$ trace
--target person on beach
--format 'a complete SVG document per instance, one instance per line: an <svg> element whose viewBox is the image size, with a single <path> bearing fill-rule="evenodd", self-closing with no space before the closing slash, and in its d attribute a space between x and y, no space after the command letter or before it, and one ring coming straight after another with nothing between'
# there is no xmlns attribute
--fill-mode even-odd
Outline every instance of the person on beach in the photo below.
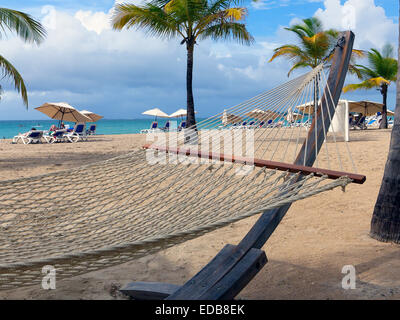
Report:
<svg viewBox="0 0 400 320"><path fill-rule="evenodd" d="M49 130L49 134L50 136L54 135L57 130L58 130L57 126L53 124L50 128Z"/></svg>

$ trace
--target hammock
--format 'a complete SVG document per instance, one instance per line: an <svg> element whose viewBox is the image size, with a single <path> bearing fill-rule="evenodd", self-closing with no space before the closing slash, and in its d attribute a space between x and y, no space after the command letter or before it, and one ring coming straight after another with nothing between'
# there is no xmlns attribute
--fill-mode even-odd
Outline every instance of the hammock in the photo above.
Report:
<svg viewBox="0 0 400 320"><path fill-rule="evenodd" d="M56 267L58 280L118 264L156 252L242 219L339 187L344 187L352 182L363 183L365 176L343 172L347 165L355 173L354 164L350 157L344 159L345 149L337 144L335 133L327 135L336 105L327 83L326 69L322 65L308 73L225 111L248 124L239 126L221 121L225 114L218 114L180 133L155 132L151 138L159 139L144 148L119 157L69 170L34 177L2 182L0 189L0 290L41 283L43 266L50 265ZM326 147L324 153L319 154L320 146L307 128L310 119L319 119L322 113L323 122L315 121L314 129L319 126ZM285 118L289 112L297 110L296 106L309 104L309 108L293 114L290 123ZM315 160L328 169L312 168L309 163ZM339 163L339 171L332 167L333 163Z"/></svg>

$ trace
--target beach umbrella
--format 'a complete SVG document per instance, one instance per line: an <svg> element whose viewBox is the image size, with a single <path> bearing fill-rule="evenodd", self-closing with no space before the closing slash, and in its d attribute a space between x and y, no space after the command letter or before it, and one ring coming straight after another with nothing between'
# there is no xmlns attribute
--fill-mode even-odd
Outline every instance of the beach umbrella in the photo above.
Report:
<svg viewBox="0 0 400 320"><path fill-rule="evenodd" d="M222 118L222 123L223 125L232 124L238 123L243 121L241 117L236 115L227 113L225 109Z"/></svg>
<svg viewBox="0 0 400 320"><path fill-rule="evenodd" d="M154 116L156 121L157 117L169 118L170 116L158 108L154 108L146 111L141 114L145 115Z"/></svg>
<svg viewBox="0 0 400 320"><path fill-rule="evenodd" d="M315 113L314 106L314 102L308 102L306 103L295 107L301 114L308 115L314 115ZM321 100L320 102L319 100L319 106L320 104Z"/></svg>
<svg viewBox="0 0 400 320"><path fill-rule="evenodd" d="M90 111L86 110L81 110L83 111L79 111L83 114L91 119L93 121L88 121L91 122L96 122L103 118L103 116L101 116Z"/></svg>
<svg viewBox="0 0 400 320"><path fill-rule="evenodd" d="M76 109L67 103L63 102L57 103L46 103L39 107L35 108L37 110L47 115L52 119L59 120L60 123L64 121L75 122L91 122L90 118L81 113Z"/></svg>
<svg viewBox="0 0 400 320"><path fill-rule="evenodd" d="M171 118L186 117L187 115L187 110L185 109L180 109L175 112L169 115L170 119ZM197 111L195 111L195 114L197 114Z"/></svg>
<svg viewBox="0 0 400 320"><path fill-rule="evenodd" d="M383 105L384 104L370 101L349 101L349 112L360 113L364 115L365 116L370 116L375 115L379 112L382 113L383 109ZM390 116L394 116L394 112L387 110L387 115Z"/></svg>
<svg viewBox="0 0 400 320"><path fill-rule="evenodd" d="M280 116L282 116L278 113L270 110L266 110L258 109L256 108L246 114L248 117L262 121L264 121L272 119L277 118Z"/></svg>
<svg viewBox="0 0 400 320"><path fill-rule="evenodd" d="M180 109L175 112L169 115L170 118L174 118L183 117L187 116L187 110L183 109Z"/></svg>

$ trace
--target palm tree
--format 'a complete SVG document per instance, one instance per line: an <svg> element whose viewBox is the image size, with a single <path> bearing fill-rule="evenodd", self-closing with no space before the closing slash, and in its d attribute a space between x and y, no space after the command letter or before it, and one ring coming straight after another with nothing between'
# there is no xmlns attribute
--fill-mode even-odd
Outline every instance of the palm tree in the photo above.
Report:
<svg viewBox="0 0 400 320"><path fill-rule="evenodd" d="M165 39L170 39L176 37L182 37L181 45L185 44L187 51L187 126L194 126L196 125L195 117L193 91L192 83L193 75L194 47L198 40L202 40L208 38L215 40L235 40L243 44L250 44L253 40L244 23L244 19L247 14L247 9L240 7L233 7L239 1L235 0L153 0L140 6L129 4L117 4L115 7L115 13L113 19L113 28L117 30L134 27L146 30L150 35Z"/></svg>
<svg viewBox="0 0 400 320"><path fill-rule="evenodd" d="M388 128L387 117L387 98L388 88L393 81L396 81L398 68L397 60L394 57L394 49L392 45L388 44L383 47L382 52L380 52L376 49L371 49L368 54L369 67L358 65L357 66L361 74L364 81L358 84L350 84L343 88L344 92L361 89L367 89L378 88L382 95L383 99L382 122L381 120L380 128Z"/></svg>
<svg viewBox="0 0 400 320"><path fill-rule="evenodd" d="M311 17L313 18L304 19L301 24L297 24L285 29L294 33L299 38L299 45L287 44L274 49L274 53L269 62L271 62L278 57L286 57L292 62L292 66L288 73L288 78L295 69L310 67L314 68L324 62L326 67L329 67L329 62L333 57L334 49L336 46L340 32L334 29L324 30L322 22L316 17ZM360 50L353 49L351 60L349 66L349 72L361 77L361 75L358 70L354 65L354 61L359 57L362 57L364 53ZM315 78L314 89L314 105L318 105L319 97L319 80Z"/></svg>
<svg viewBox="0 0 400 320"><path fill-rule="evenodd" d="M391 139L390 148L383 179L372 217L370 235L374 238L380 241L400 243L400 165L400 133L399 129L400 125L400 77L398 77L396 86L397 88L395 116L393 129L391 133ZM400 59L400 46L399 44L398 56ZM398 73L400 69L398 65ZM400 30L400 23L399 25L399 32ZM400 32L399 34L399 41L400 39Z"/></svg>
<svg viewBox="0 0 400 320"><path fill-rule="evenodd" d="M39 45L44 39L46 35L46 31L40 23L27 14L19 11L5 8L0 8L0 37L2 36L1 32L14 32L24 41L28 43L35 43ZM28 97L26 87L23 78L14 66L6 59L0 55L0 67L2 70L3 78L10 78L13 80L15 89L21 94L24 103L28 108Z"/></svg>
<svg viewBox="0 0 400 320"><path fill-rule="evenodd" d="M287 44L274 49L274 53L269 62L271 62L278 57L285 57L292 61L292 66L288 73L288 77L295 69L309 67L314 68L323 63L328 63L333 56L333 49L335 48L340 32L334 29L324 30L322 22L316 17L311 17L313 18L304 19L302 23L284 29L292 32L298 37L299 41L298 45ZM352 56L352 62L349 67L349 71L359 76L361 76L358 70L354 65L354 60L359 57L363 57L363 51L354 49Z"/></svg>

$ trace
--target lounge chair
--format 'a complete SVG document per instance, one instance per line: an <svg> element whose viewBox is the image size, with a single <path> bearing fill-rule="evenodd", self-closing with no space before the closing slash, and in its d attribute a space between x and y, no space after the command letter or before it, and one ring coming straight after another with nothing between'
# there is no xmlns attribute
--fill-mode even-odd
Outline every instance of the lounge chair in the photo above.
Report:
<svg viewBox="0 0 400 320"><path fill-rule="evenodd" d="M231 127L234 129L246 129L247 127L247 121L243 121L242 123L236 123Z"/></svg>
<svg viewBox="0 0 400 320"><path fill-rule="evenodd" d="M274 126L273 121L272 119L271 119L267 121L267 128L272 128Z"/></svg>
<svg viewBox="0 0 400 320"><path fill-rule="evenodd" d="M150 127L150 129L144 129L139 132L142 134L153 132L159 130L158 127L158 122L154 121L154 123L153 121Z"/></svg>
<svg viewBox="0 0 400 320"><path fill-rule="evenodd" d="M300 125L306 129L310 129L312 122L312 120L311 119L307 119L306 121L301 123L302 124Z"/></svg>
<svg viewBox="0 0 400 320"><path fill-rule="evenodd" d="M254 121L253 121L249 122L249 123L246 127L246 128L251 129L255 129L256 125L255 127L256 122Z"/></svg>
<svg viewBox="0 0 400 320"><path fill-rule="evenodd" d="M44 135L43 137L47 143L54 144L52 143L59 142L63 142L65 141L65 137L66 131L64 130L58 130L52 135Z"/></svg>
<svg viewBox="0 0 400 320"><path fill-rule="evenodd" d="M80 140L87 140L86 130L85 129L86 125L83 123L77 123L74 128L72 132L68 132L64 134L64 137L69 141L75 143L79 141Z"/></svg>
<svg viewBox="0 0 400 320"><path fill-rule="evenodd" d="M366 118L365 116L364 116L359 119L350 123L350 127L353 129L359 129L363 130L367 129Z"/></svg>
<svg viewBox="0 0 400 320"><path fill-rule="evenodd" d="M178 128L178 131L181 131L182 129L186 129L186 121L182 121Z"/></svg>
<svg viewBox="0 0 400 320"><path fill-rule="evenodd" d="M90 125L89 129L86 130L86 134L87 136L91 135L95 135L96 133L97 125L95 124L91 124L93 125Z"/></svg>
<svg viewBox="0 0 400 320"><path fill-rule="evenodd" d="M164 131L169 131L170 129L170 121L167 121L164 127L162 128L160 129Z"/></svg>
<svg viewBox="0 0 400 320"><path fill-rule="evenodd" d="M36 131L29 131L28 133L24 134L20 134L14 137L12 143L16 144L20 140L25 144L41 143L41 140L43 136L43 131L38 131L34 130Z"/></svg>

